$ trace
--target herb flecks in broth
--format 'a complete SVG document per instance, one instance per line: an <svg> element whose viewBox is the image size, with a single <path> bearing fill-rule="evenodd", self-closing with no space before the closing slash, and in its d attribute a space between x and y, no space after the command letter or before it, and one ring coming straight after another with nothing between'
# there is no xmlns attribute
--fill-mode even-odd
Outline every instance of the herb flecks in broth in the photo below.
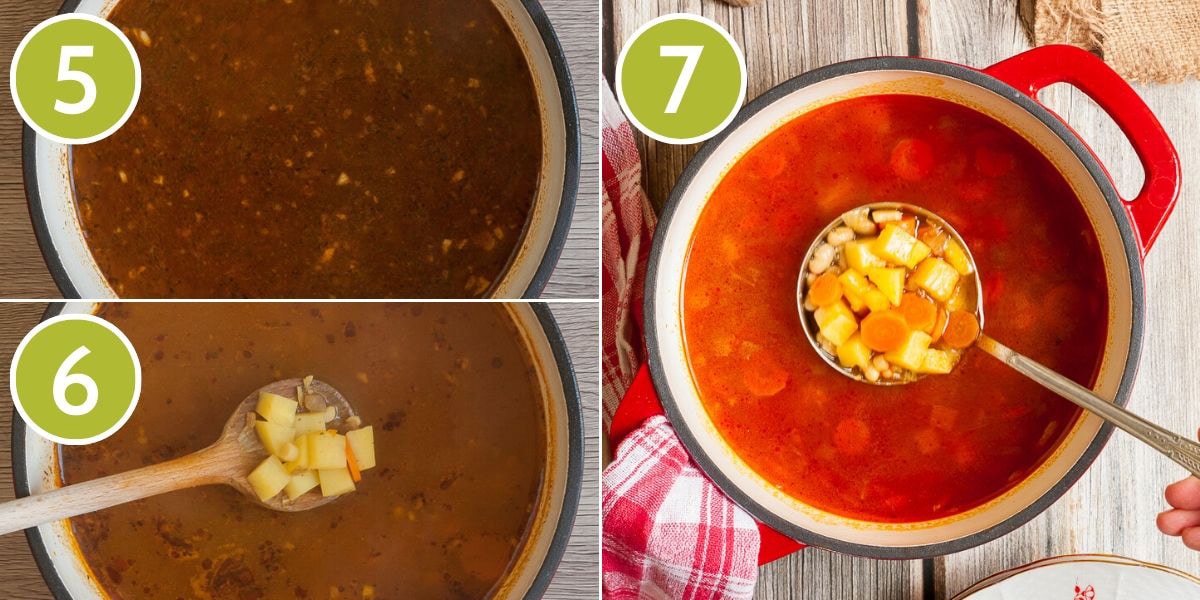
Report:
<svg viewBox="0 0 1200 600"><path fill-rule="evenodd" d="M89 249L111 287L122 297L451 298L483 296L501 279L519 244L538 189L542 155L541 113L526 55L499 11L490 0L361 2L230 0L190 3L161 0L121 0L108 18L131 36L143 67L143 89L136 112L123 128L105 141L73 148L74 189Z"/></svg>
<svg viewBox="0 0 1200 600"><path fill-rule="evenodd" d="M530 356L510 315L498 304L233 304L109 304L100 313L127 333L143 362L142 398L130 421L112 437L98 444L60 448L65 481L71 484L196 452L217 438L234 405L266 383L310 372L351 399L363 422L373 427L377 462L357 491L327 506L294 514L266 509L230 487L210 486L160 496L70 520L83 556L105 591L115 598L328 598L333 591L345 598L360 598L369 586L377 597L482 598L499 582L522 547L539 497L546 456L541 390Z"/></svg>

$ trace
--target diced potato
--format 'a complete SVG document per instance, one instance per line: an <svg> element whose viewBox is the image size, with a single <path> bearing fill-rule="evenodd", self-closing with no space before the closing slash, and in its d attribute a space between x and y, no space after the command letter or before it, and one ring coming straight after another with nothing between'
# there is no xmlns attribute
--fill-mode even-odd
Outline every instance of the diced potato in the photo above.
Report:
<svg viewBox="0 0 1200 600"><path fill-rule="evenodd" d="M829 339L835 346L839 346L847 341L852 334L857 330L858 324L854 315L844 302L838 302L831 305L819 308L815 311L814 316L822 335Z"/></svg>
<svg viewBox="0 0 1200 600"><path fill-rule="evenodd" d="M325 430L326 418L325 412L306 412L295 415L295 425L296 435L299 436L314 432L319 432Z"/></svg>
<svg viewBox="0 0 1200 600"><path fill-rule="evenodd" d="M924 290L939 301L946 302L953 294L960 277L959 273L943 259L932 257L923 261L912 274L911 278L916 287Z"/></svg>
<svg viewBox="0 0 1200 600"><path fill-rule="evenodd" d="M844 315L853 317L853 313L849 309L844 302L837 302L825 307L819 307L813 312L814 319L819 328L834 320L837 316Z"/></svg>
<svg viewBox="0 0 1200 600"><path fill-rule="evenodd" d="M256 410L258 414L268 421L284 427L292 427L298 405L297 401L270 392L260 392Z"/></svg>
<svg viewBox="0 0 1200 600"><path fill-rule="evenodd" d="M842 287L844 297L852 312L858 313L863 311L867 306L865 298L872 286L864 275L856 270L851 269L842 273L839 277L839 282Z"/></svg>
<svg viewBox="0 0 1200 600"><path fill-rule="evenodd" d="M874 253L888 262L895 265L906 265L915 247L919 242L914 236L895 224L888 224L884 229L873 245Z"/></svg>
<svg viewBox="0 0 1200 600"><path fill-rule="evenodd" d="M852 336L843 344L837 348L837 353L839 362L842 366L847 368L858 367L864 370L870 365L872 355L872 351L863 343L860 336L857 333Z"/></svg>
<svg viewBox="0 0 1200 600"><path fill-rule="evenodd" d="M270 421L256 421L255 428L257 434L264 447L269 452L274 455L279 456L285 445L293 441L295 436L295 432L293 428L289 426L282 426Z"/></svg>
<svg viewBox="0 0 1200 600"><path fill-rule="evenodd" d="M969 310L974 311L974 307L971 299L973 288L966 285L959 285L946 303L946 307L947 311L964 310Z"/></svg>
<svg viewBox="0 0 1200 600"><path fill-rule="evenodd" d="M890 363L912 371L918 371L924 364L924 356L932 341L931 336L921 331L911 331L901 346L894 350L886 353L884 357Z"/></svg>
<svg viewBox="0 0 1200 600"><path fill-rule="evenodd" d="M843 296L846 302L853 313L863 313L867 308L865 298L849 290L844 290Z"/></svg>
<svg viewBox="0 0 1200 600"><path fill-rule="evenodd" d="M915 268L919 263L929 256L932 252L931 248L923 242L918 240L914 245L910 253L907 261L903 264L909 269Z"/></svg>
<svg viewBox="0 0 1200 600"><path fill-rule="evenodd" d="M865 303L871 312L875 312L890 309L892 305L886 295L879 289L873 287L864 298Z"/></svg>
<svg viewBox="0 0 1200 600"><path fill-rule="evenodd" d="M965 276L972 274L972 267L965 251L955 240L949 240L946 245L943 254L946 261L961 275Z"/></svg>
<svg viewBox="0 0 1200 600"><path fill-rule="evenodd" d="M263 501L271 499L286 487L290 480L290 476L277 457L272 455L268 457L253 470L247 477L248 482L259 499Z"/></svg>
<svg viewBox="0 0 1200 600"><path fill-rule="evenodd" d="M317 471L322 496L327 497L341 495L356 490L355 485L348 469L344 466L340 468L330 469L322 469Z"/></svg>
<svg viewBox="0 0 1200 600"><path fill-rule="evenodd" d="M345 437L334 432L327 431L322 433L309 434L308 444L309 456L309 468L315 470L323 470L345 468L347 463L345 451L346 445Z"/></svg>
<svg viewBox="0 0 1200 600"><path fill-rule="evenodd" d="M284 463L284 467L290 473L294 473L298 471L308 470L309 454L308 445L309 435L298 435L292 442L297 448L298 452L295 460L289 461Z"/></svg>
<svg viewBox="0 0 1200 600"><path fill-rule="evenodd" d="M868 238L851 241L846 243L843 248L843 252L849 266L853 269L861 273L865 273L870 268L886 266L886 262L871 250L876 238Z"/></svg>
<svg viewBox="0 0 1200 600"><path fill-rule="evenodd" d="M894 306L899 306L904 292L905 278L906 271L902 268L874 268L867 271L867 276L870 281L875 284L887 299Z"/></svg>
<svg viewBox="0 0 1200 600"><path fill-rule="evenodd" d="M871 285L864 273L853 269L842 272L838 279L842 286L843 292L852 292L861 298L871 289Z"/></svg>
<svg viewBox="0 0 1200 600"><path fill-rule="evenodd" d="M957 357L952 352L933 349L928 349L925 354L921 367L916 371L920 373L935 374L946 374L952 371L957 361Z"/></svg>
<svg viewBox="0 0 1200 600"><path fill-rule="evenodd" d="M300 496L315 488L319 485L319 480L317 474L312 471L302 471L293 474L284 489L285 493L290 500L294 500Z"/></svg>
<svg viewBox="0 0 1200 600"><path fill-rule="evenodd" d="M357 464L360 471L364 471L374 467L376 463L373 435L373 430L371 425L363 428L347 432L346 439L355 458Z"/></svg>
<svg viewBox="0 0 1200 600"><path fill-rule="evenodd" d="M288 442L283 445L277 455L278 458L285 463L297 460L299 456L299 449L294 443Z"/></svg>

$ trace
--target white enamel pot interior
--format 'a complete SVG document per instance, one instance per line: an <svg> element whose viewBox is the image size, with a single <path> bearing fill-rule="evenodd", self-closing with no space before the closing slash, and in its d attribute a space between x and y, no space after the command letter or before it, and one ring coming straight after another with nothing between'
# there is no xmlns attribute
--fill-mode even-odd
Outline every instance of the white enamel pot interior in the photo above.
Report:
<svg viewBox="0 0 1200 600"><path fill-rule="evenodd" d="M521 241L501 279L493 286L493 298L537 298L549 279L564 247L574 208L580 172L579 115L566 57L549 21L537 0L493 0L515 33L530 65L542 117L543 154L538 192ZM24 178L31 216L46 264L65 298L108 299L117 297L89 250L80 222L72 184L70 147L38 136L26 125L23 134ZM60 13L76 12L107 16L120 0L67 0Z"/></svg>
<svg viewBox="0 0 1200 600"><path fill-rule="evenodd" d="M520 554L513 561L506 576L493 591L494 598L515 599L540 598L549 584L566 549L572 530L583 483L584 438L581 400L567 346L547 305L534 303L510 303L505 305L516 322L540 375L546 419L547 461L538 502ZM59 600L100 600L108 598L90 572L66 520L25 530L36 561L54 597ZM46 492L62 486L57 446L28 429L19 416L13 413L13 462L14 482L18 498ZM84 301L52 305L44 318L61 314L94 312L96 305ZM397 548L396 561L403 560L403 553L413 551Z"/></svg>
<svg viewBox="0 0 1200 600"><path fill-rule="evenodd" d="M805 74L770 91L747 106L731 126L701 150L677 183L664 212L651 254L645 299L651 376L664 409L694 459L722 490L758 520L803 543L857 555L908 559L942 555L978 545L1011 531L1045 509L1082 475L1111 433L1111 427L1089 413L1080 418L1051 457L1022 484L970 512L934 521L902 524L858 521L822 511L784 494L746 465L723 439L705 411L689 370L682 327L682 285L693 232L706 200L731 166L747 151L782 124L810 110L847 98L880 93L918 94L948 100L990 115L1024 136L1054 162L1078 194L1097 235L1108 276L1108 338L1095 390L1123 406L1128 400L1141 348L1144 299L1139 247L1124 206L1107 175L1083 142L1049 111L1018 90L976 69L916 58L874 58L837 64Z"/></svg>

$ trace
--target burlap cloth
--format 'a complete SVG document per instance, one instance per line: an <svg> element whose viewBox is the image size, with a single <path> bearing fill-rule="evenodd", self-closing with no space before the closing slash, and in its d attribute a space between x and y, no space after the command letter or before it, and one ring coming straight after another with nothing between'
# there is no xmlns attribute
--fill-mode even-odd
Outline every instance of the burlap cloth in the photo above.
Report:
<svg viewBox="0 0 1200 600"><path fill-rule="evenodd" d="M1096 53L1127 79L1146 82L1175 82L1190 77L1200 77L1200 0L1019 0L1022 20L1028 28L1034 44L1070 43Z"/></svg>
<svg viewBox="0 0 1200 600"><path fill-rule="evenodd" d="M1150 82L1175 82L1190 77L1200 77L1200 0L1013 0L1018 2L1021 16L1035 45L1067 43L1082 47L1099 55L1128 80ZM748 6L761 0L723 0L733 6ZM934 0L951 2L956 0Z"/></svg>

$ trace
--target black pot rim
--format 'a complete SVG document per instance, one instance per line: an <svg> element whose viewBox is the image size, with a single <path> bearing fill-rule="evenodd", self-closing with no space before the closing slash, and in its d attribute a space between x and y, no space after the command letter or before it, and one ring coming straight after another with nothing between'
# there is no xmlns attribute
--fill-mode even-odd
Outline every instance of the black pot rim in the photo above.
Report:
<svg viewBox="0 0 1200 600"><path fill-rule="evenodd" d="M550 345L562 385L567 412L568 444L567 478L559 516L545 557L524 598L530 600L541 598L557 571L572 535L584 482L585 436L583 418L582 397L567 344L555 317L546 303L529 303ZM12 418L12 434L13 480L16 498L28 497L31 493L25 443L30 430L14 408ZM26 538L37 565L55 600L74 600L58 573L37 527L25 529ZM58 302L49 304L42 317L43 321L62 313L67 303Z"/></svg>
<svg viewBox="0 0 1200 600"><path fill-rule="evenodd" d="M1045 510L1066 492L1092 464L1112 434L1113 426L1105 422L1084 452L1062 479L1026 508L990 528L953 540L931 544L895 547L853 543L819 534L790 522L754 500L721 471L699 443L699 435L689 427L667 383L666 374L660 357L655 298L664 240L684 192L723 141L755 114L792 92L835 77L869 71L899 70L929 73L960 79L991 91L1018 105L1044 124L1070 148L1097 184L1113 216L1121 237L1130 273L1132 319L1129 350L1115 401L1121 407L1128 403L1141 356L1144 331L1144 283L1138 246L1123 205L1107 173L1085 143L1062 121L1042 105L1013 87L979 70L957 64L916 57L874 57L841 62L807 72L772 88L745 106L725 130L705 144L690 162L675 184L663 211L650 253L644 298L649 371L664 410L692 458L721 490L757 520L802 543L847 554L886 559L920 559L946 555L978 546L1013 531Z"/></svg>
<svg viewBox="0 0 1200 600"><path fill-rule="evenodd" d="M568 60L554 27L538 0L520 0L536 26L551 62L561 100L565 128L563 133L566 142L563 187L553 229L547 246L541 257L537 268L521 297L525 299L538 299L550 280L565 247L576 205L581 172L580 133L581 129L579 108ZM22 169L27 205L37 241L47 267L61 294L67 299L80 299L81 294L68 275L63 259L52 241L48 224L44 218L43 201L38 190L37 164L35 153L37 133L26 124L22 123ZM65 0L57 14L73 13L82 0Z"/></svg>

